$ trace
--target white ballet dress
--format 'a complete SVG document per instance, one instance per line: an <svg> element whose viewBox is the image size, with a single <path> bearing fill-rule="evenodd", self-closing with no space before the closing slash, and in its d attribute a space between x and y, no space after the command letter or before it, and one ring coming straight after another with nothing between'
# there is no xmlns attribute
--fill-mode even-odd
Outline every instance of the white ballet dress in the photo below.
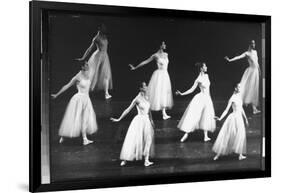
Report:
<svg viewBox="0 0 281 193"><path fill-rule="evenodd" d="M229 101L232 105L233 112L229 114L224 123L222 127L212 148L215 153L219 155L226 155L232 153L242 154L246 153L246 134L245 127L243 119L242 110L243 110L242 103L241 95L239 94L234 94L230 99Z"/></svg>
<svg viewBox="0 0 281 193"><path fill-rule="evenodd" d="M91 101L89 97L90 79L87 79L80 77L78 82L77 83L77 88L78 92L72 97L67 107L62 121L60 127L59 132L59 136L73 138L73 137L77 137L81 135L82 131L86 131L86 134L91 134L95 133L98 129L97 123L96 120L96 115L93 108Z"/></svg>
<svg viewBox="0 0 281 193"><path fill-rule="evenodd" d="M135 100L136 101L138 114L134 117L128 129L122 148L120 155L120 159L123 160L129 161L138 160L142 160L143 157L148 156L153 156L154 152L154 131L149 116L150 103L144 98L142 96L138 95Z"/></svg>
<svg viewBox="0 0 281 193"><path fill-rule="evenodd" d="M199 77L195 80L198 84L200 89L200 93L196 94L193 98L189 104L180 121L178 125L178 128L183 131L187 133L191 132L197 129L201 129L205 131L209 131L213 132L216 128L216 123L214 117L215 116L213 104L210 94L209 90L210 84L209 78L207 74L203 74L205 75L199 75Z"/></svg>
<svg viewBox="0 0 281 193"><path fill-rule="evenodd" d="M160 56L156 54L153 56L156 58L158 69L154 71L148 85L148 93L149 101L151 105L151 110L156 111L162 110L164 108L172 108L173 104L173 100L171 83L169 75L167 70L168 68L168 64L169 62L167 53L164 53L164 56Z"/></svg>

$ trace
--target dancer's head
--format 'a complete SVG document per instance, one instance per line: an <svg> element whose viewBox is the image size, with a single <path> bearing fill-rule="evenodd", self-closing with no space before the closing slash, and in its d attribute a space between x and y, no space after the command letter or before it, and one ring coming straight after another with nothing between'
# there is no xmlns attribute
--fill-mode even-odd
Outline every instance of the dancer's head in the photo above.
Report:
<svg viewBox="0 0 281 193"><path fill-rule="evenodd" d="M250 50L255 49L256 44L255 46L255 40L251 40L249 44L249 48L248 49Z"/></svg>
<svg viewBox="0 0 281 193"><path fill-rule="evenodd" d="M241 88L240 83L235 83L233 87L234 88L234 92L237 93L239 93Z"/></svg>
<svg viewBox="0 0 281 193"><path fill-rule="evenodd" d="M105 25L105 24L102 23L98 28L99 32L103 35L106 35L107 33L107 29Z"/></svg>
<svg viewBox="0 0 281 193"><path fill-rule="evenodd" d="M203 73L207 72L207 66L205 62L197 62L195 65L198 69L199 72L205 72Z"/></svg>
<svg viewBox="0 0 281 193"><path fill-rule="evenodd" d="M86 61L85 61L81 63L81 70L84 71L84 72L89 70L88 62Z"/></svg>
<svg viewBox="0 0 281 193"><path fill-rule="evenodd" d="M160 49L165 50L167 46L166 45L164 41L163 41L160 46Z"/></svg>
<svg viewBox="0 0 281 193"><path fill-rule="evenodd" d="M141 82L140 87L139 89L141 93L146 94L147 88L147 86L145 82Z"/></svg>

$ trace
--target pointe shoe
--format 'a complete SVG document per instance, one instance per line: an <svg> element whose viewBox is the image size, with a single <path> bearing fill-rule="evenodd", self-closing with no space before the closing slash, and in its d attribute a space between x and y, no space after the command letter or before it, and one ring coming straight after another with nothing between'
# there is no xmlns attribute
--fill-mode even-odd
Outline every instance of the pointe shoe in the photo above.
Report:
<svg viewBox="0 0 281 193"><path fill-rule="evenodd" d="M120 164L120 166L125 166L126 165L126 161L122 161Z"/></svg>
<svg viewBox="0 0 281 193"><path fill-rule="evenodd" d="M86 139L88 140L83 140L83 144L84 146L89 144L93 143L93 141Z"/></svg>
<svg viewBox="0 0 281 193"><path fill-rule="evenodd" d="M147 167L153 165L154 163L149 161L145 161L144 166Z"/></svg>
<svg viewBox="0 0 281 193"><path fill-rule="evenodd" d="M105 98L106 100L111 98L113 97L109 94L105 94Z"/></svg>
<svg viewBox="0 0 281 193"><path fill-rule="evenodd" d="M215 161L220 157L217 155L212 159Z"/></svg>
<svg viewBox="0 0 281 193"><path fill-rule="evenodd" d="M63 144L64 139L62 136L59 140L60 145L62 142Z"/></svg>
<svg viewBox="0 0 281 193"><path fill-rule="evenodd" d="M243 160L247 158L245 157L247 156L241 155L239 156L239 160Z"/></svg>
<svg viewBox="0 0 281 193"><path fill-rule="evenodd" d="M180 142L184 143L182 142L186 141L187 137L188 139L188 134L186 134L181 138Z"/></svg>
<svg viewBox="0 0 281 193"><path fill-rule="evenodd" d="M205 142L212 140L208 137L205 137L204 139L204 143Z"/></svg>
<svg viewBox="0 0 281 193"><path fill-rule="evenodd" d="M261 112L261 111L257 109L253 111L253 114L257 114Z"/></svg>
<svg viewBox="0 0 281 193"><path fill-rule="evenodd" d="M168 119L172 117L168 115L167 115L163 115L163 120L167 120Z"/></svg>

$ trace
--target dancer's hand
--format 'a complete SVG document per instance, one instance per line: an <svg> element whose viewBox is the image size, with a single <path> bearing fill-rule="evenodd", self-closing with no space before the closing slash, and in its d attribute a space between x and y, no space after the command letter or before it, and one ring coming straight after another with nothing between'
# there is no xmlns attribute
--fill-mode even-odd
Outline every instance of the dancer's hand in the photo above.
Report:
<svg viewBox="0 0 281 193"><path fill-rule="evenodd" d="M83 61L85 59L81 58L75 58L76 61Z"/></svg>
<svg viewBox="0 0 281 193"><path fill-rule="evenodd" d="M129 68L130 67L132 71L136 69L132 64L129 64Z"/></svg>
<svg viewBox="0 0 281 193"><path fill-rule="evenodd" d="M121 119L111 118L109 119L113 122L119 122L120 120Z"/></svg>
<svg viewBox="0 0 281 193"><path fill-rule="evenodd" d="M177 95L181 95L182 97L182 93L178 90L174 93Z"/></svg>
<svg viewBox="0 0 281 193"><path fill-rule="evenodd" d="M57 98L57 94L51 94L52 99L56 99Z"/></svg>
<svg viewBox="0 0 281 193"><path fill-rule="evenodd" d="M225 56L224 59L228 61L229 63L230 61L230 60L228 56Z"/></svg>
<svg viewBox="0 0 281 193"><path fill-rule="evenodd" d="M214 119L218 121L220 121L219 117L215 116Z"/></svg>

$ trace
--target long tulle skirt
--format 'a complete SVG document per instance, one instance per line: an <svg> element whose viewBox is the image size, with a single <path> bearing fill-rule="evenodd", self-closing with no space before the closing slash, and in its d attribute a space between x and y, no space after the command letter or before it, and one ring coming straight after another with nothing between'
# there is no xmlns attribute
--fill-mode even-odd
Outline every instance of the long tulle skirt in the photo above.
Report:
<svg viewBox="0 0 281 193"><path fill-rule="evenodd" d="M248 67L245 71L243 75L240 83L241 87L241 93L242 99L244 104L252 104L256 106L258 106L259 102L259 69L256 67Z"/></svg>
<svg viewBox="0 0 281 193"><path fill-rule="evenodd" d="M196 95L195 95L193 99L191 101L180 121L178 125L178 128L183 131L188 133L193 131L197 129L201 129L205 131L209 131L213 132L216 128L216 125L214 117L215 115L214 110L213 103L209 94L204 93L200 93Z"/></svg>
<svg viewBox="0 0 281 193"><path fill-rule="evenodd" d="M59 136L68 137L72 138L80 136L83 131L85 130L86 134L91 134L95 133L98 129L96 119L96 115L93 108L91 101L88 95L89 94L80 93L76 93L71 99L66 109L59 131Z"/></svg>
<svg viewBox="0 0 281 193"><path fill-rule="evenodd" d="M130 125L127 132L122 148L120 156L120 159L123 160L131 161L136 160L142 160L143 157L148 156L152 157L154 154L154 131L148 115L138 115L136 116L135 116Z"/></svg>
<svg viewBox="0 0 281 193"><path fill-rule="evenodd" d="M159 69L154 71L150 80L148 87L148 93L149 101L151 105L151 110L158 111L163 109L164 108L171 108L173 105L173 100L170 77L167 70L163 69Z"/></svg>
<svg viewBox="0 0 281 193"><path fill-rule="evenodd" d="M241 154L246 153L246 135L245 126L243 120L242 113L240 112L233 112L228 116L223 125L214 144L213 149L214 152L220 155L225 155L235 152L233 153Z"/></svg>
<svg viewBox="0 0 281 193"><path fill-rule="evenodd" d="M91 90L97 89L100 90L105 89L106 85L106 81L108 81L108 88L111 89L113 88L112 80L112 76L110 62L108 55L106 51L96 50L89 59L88 63L89 65L91 81Z"/></svg>

